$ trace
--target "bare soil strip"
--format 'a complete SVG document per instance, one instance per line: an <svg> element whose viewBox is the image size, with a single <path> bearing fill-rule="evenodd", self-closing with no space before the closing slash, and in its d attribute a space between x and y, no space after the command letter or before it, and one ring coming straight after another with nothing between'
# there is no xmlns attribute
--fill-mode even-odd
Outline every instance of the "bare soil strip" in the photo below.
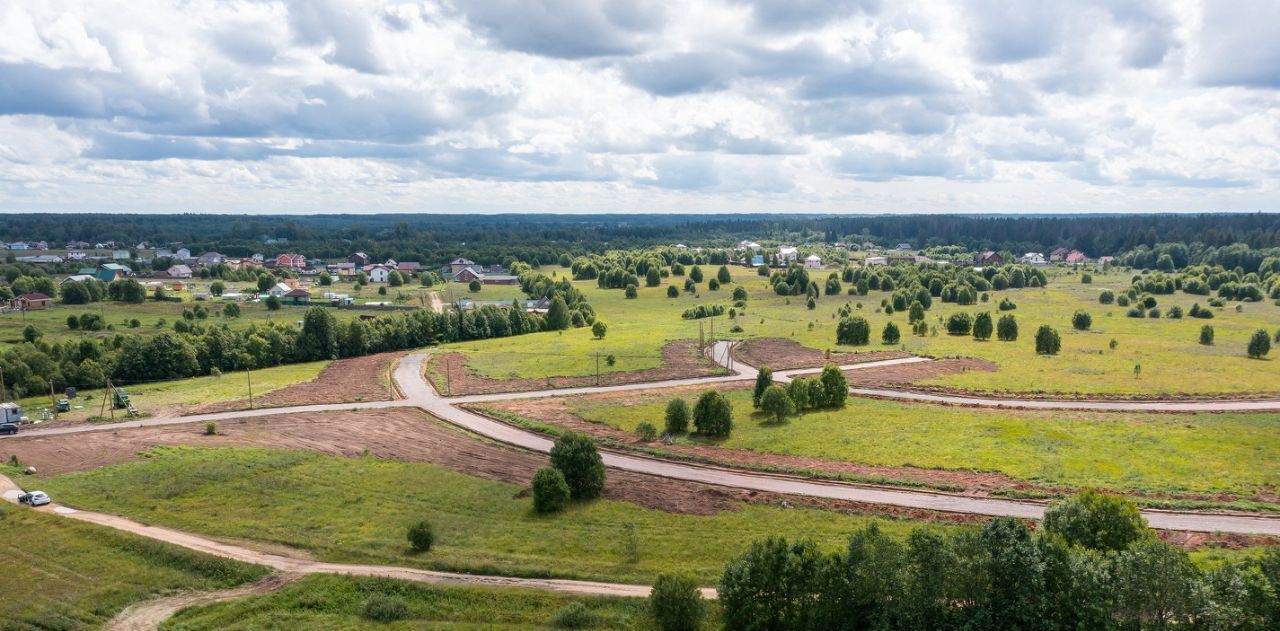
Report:
<svg viewBox="0 0 1280 631"><path fill-rule="evenodd" d="M542 379L496 379L478 375L467 366L467 355L460 353L447 353L430 356L428 373L433 386L440 392L450 396L521 392L551 389L629 384L726 374L725 369L708 359L698 347L696 340L673 340L662 348L662 365L656 368L600 374L598 381L595 376L551 377Z"/></svg>
<svg viewBox="0 0 1280 631"><path fill-rule="evenodd" d="M827 364L842 365L907 357L912 356L904 351L884 350L838 353L826 352L803 346L793 340L782 338L753 338L734 345L733 352L735 359L755 367L767 366L774 371L808 368L819 368Z"/></svg>
<svg viewBox="0 0 1280 631"><path fill-rule="evenodd" d="M301 578L301 575L276 573L252 583L229 589L203 592L188 592L175 595L162 597L132 605L119 613L103 627L103 631L153 631L180 610L187 607L231 600L245 597L273 592Z"/></svg>
<svg viewBox="0 0 1280 631"><path fill-rule="evenodd" d="M286 407L299 405L344 403L368 401L382 401L402 398L392 387L391 371L394 363L404 356L406 352L391 352L333 361L313 380L284 387L254 398L254 408ZM247 409L248 399L191 406L181 406L177 413L188 415Z"/></svg>

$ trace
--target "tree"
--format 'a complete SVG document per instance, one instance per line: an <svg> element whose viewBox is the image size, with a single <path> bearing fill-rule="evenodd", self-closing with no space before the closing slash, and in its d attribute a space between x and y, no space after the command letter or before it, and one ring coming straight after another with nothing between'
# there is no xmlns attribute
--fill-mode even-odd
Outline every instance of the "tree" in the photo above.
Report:
<svg viewBox="0 0 1280 631"><path fill-rule="evenodd" d="M695 265L689 270L689 279L695 283L700 283L703 279L703 273L699 266Z"/></svg>
<svg viewBox="0 0 1280 631"><path fill-rule="evenodd" d="M410 526L407 531L406 535L412 551L418 553L429 551L434 543L434 531L431 524L428 521L422 520Z"/></svg>
<svg viewBox="0 0 1280 631"><path fill-rule="evenodd" d="M971 331L973 321L971 316L965 312L957 312L951 314L946 321L946 329L950 335L969 335Z"/></svg>
<svg viewBox="0 0 1280 631"><path fill-rule="evenodd" d="M404 275L398 271L393 271L388 274L388 284L392 287L399 287L404 285L405 283Z"/></svg>
<svg viewBox="0 0 1280 631"><path fill-rule="evenodd" d="M568 328L570 324L570 318L567 305L563 297L557 294L551 301L545 319L548 329L553 330L564 330Z"/></svg>
<svg viewBox="0 0 1280 631"><path fill-rule="evenodd" d="M310 307L304 315L302 329L297 340L297 353L299 361L310 361L338 359L337 325L334 316L326 309L322 307Z"/></svg>
<svg viewBox="0 0 1280 631"><path fill-rule="evenodd" d="M469 291L473 293L480 292L482 289L482 283L478 280L473 280L469 282L468 287Z"/></svg>
<svg viewBox="0 0 1280 631"><path fill-rule="evenodd" d="M1071 320L1073 328L1076 330L1083 331L1091 329L1092 319L1088 312L1081 310L1077 310L1073 315Z"/></svg>
<svg viewBox="0 0 1280 631"><path fill-rule="evenodd" d="M1052 355L1056 355L1060 350L1060 338L1058 332L1048 325L1041 325L1037 331L1035 337L1035 349L1037 354Z"/></svg>
<svg viewBox="0 0 1280 631"><path fill-rule="evenodd" d="M163 285L155 285L153 292L153 299L157 301L166 301L167 293Z"/></svg>
<svg viewBox="0 0 1280 631"><path fill-rule="evenodd" d="M681 398L675 397L668 401L665 411L664 420L665 432L673 435L687 432L689 423L690 411L688 404Z"/></svg>
<svg viewBox="0 0 1280 631"><path fill-rule="evenodd" d="M732 282L732 277L730 272L727 266L721 266L717 272L717 279L720 284L727 284Z"/></svg>
<svg viewBox="0 0 1280 631"><path fill-rule="evenodd" d="M649 287L655 287L661 285L661 275L657 266L651 266L646 273L645 278L645 284Z"/></svg>
<svg viewBox="0 0 1280 631"><path fill-rule="evenodd" d="M72 281L63 283L59 291L62 304L86 304L93 300L89 289L85 283L76 281Z"/></svg>
<svg viewBox="0 0 1280 631"><path fill-rule="evenodd" d="M581 500L597 498L604 486L606 472L602 460L594 443L590 437L584 434L573 432L566 432L557 439L550 452L551 464L562 473L569 488L571 497Z"/></svg>
<svg viewBox="0 0 1280 631"><path fill-rule="evenodd" d="M210 285L210 293L214 296L222 296L225 290L225 284L220 280L214 280Z"/></svg>
<svg viewBox="0 0 1280 631"><path fill-rule="evenodd" d="M848 396L848 384L843 372L837 367L828 363L824 368L819 378L823 395L823 401L819 403L814 401L815 407L833 407L838 408L843 407Z"/></svg>
<svg viewBox="0 0 1280 631"><path fill-rule="evenodd" d="M1153 538L1145 538L1119 553L1114 560L1115 594L1119 607L1115 614L1120 628L1150 629L1189 628L1198 604L1199 571L1189 558L1186 552Z"/></svg>
<svg viewBox="0 0 1280 631"><path fill-rule="evenodd" d="M270 311L276 311L282 308L282 303L280 299L273 295L267 297L264 301L266 308Z"/></svg>
<svg viewBox="0 0 1280 631"><path fill-rule="evenodd" d="M981 341L989 340L993 332L993 320L990 312L981 312L975 316L972 329L972 334L975 339Z"/></svg>
<svg viewBox="0 0 1280 631"><path fill-rule="evenodd" d="M1148 535L1148 527L1134 502L1124 497L1104 494L1090 489L1053 503L1046 509L1042 525L1045 531L1059 535L1069 544L1102 551L1122 551L1136 541Z"/></svg>
<svg viewBox="0 0 1280 631"><path fill-rule="evenodd" d="M909 308L908 315L909 323L913 324L920 321L923 321L925 317L925 309L922 303L918 300L912 302Z"/></svg>
<svg viewBox="0 0 1280 631"><path fill-rule="evenodd" d="M846 316L841 319L837 326L837 343L845 345L865 345L869 343L870 329L869 325L866 319L860 316L856 316L850 317Z"/></svg>
<svg viewBox="0 0 1280 631"><path fill-rule="evenodd" d="M557 512L565 508L568 504L571 496L571 492L565 477L560 470L553 467L542 467L535 474L532 480L533 509L539 513L548 513Z"/></svg>
<svg viewBox="0 0 1280 631"><path fill-rule="evenodd" d="M773 382L771 369L766 366L762 366L758 368L753 394L753 406L758 409L761 405L761 398L765 391Z"/></svg>
<svg viewBox="0 0 1280 631"><path fill-rule="evenodd" d="M24 327L22 334L23 340L29 343L34 343L42 337L42 334L40 330L32 324L29 324Z"/></svg>
<svg viewBox="0 0 1280 631"><path fill-rule="evenodd" d="M897 344L900 340L901 334L898 326L891 321L886 323L881 335L882 343L890 345Z"/></svg>
<svg viewBox="0 0 1280 631"><path fill-rule="evenodd" d="M701 628L706 614L706 607L695 579L685 574L660 574L654 583L648 601L650 613L660 631L696 631Z"/></svg>
<svg viewBox="0 0 1280 631"><path fill-rule="evenodd" d="M1115 293L1111 290L1107 289L1102 291L1099 295L1099 304L1110 304L1114 303L1115 299Z"/></svg>
<svg viewBox="0 0 1280 631"><path fill-rule="evenodd" d="M257 279L257 287L259 292L265 292L271 288L275 283L274 277L266 273L261 273Z"/></svg>
<svg viewBox="0 0 1280 631"><path fill-rule="evenodd" d="M638 297L638 291L636 285L632 284L627 284L624 290L624 297L628 299L634 299Z"/></svg>
<svg viewBox="0 0 1280 631"><path fill-rule="evenodd" d="M1200 330L1199 339L1199 343L1203 345L1213 345L1214 341L1214 328L1210 325L1203 325Z"/></svg>
<svg viewBox="0 0 1280 631"><path fill-rule="evenodd" d="M667 296L670 298L679 298L679 291L675 285L669 285L667 291Z"/></svg>
<svg viewBox="0 0 1280 631"><path fill-rule="evenodd" d="M997 338L1001 341L1016 341L1018 337L1018 327L1016 319L1011 313L1001 316L997 324Z"/></svg>
<svg viewBox="0 0 1280 631"><path fill-rule="evenodd" d="M724 628L739 631L779 631L814 628L809 619L816 613L820 579L826 559L811 540L790 544L784 538L771 537L765 540L753 542L744 554L726 564L719 586L719 597L722 608Z"/></svg>
<svg viewBox="0 0 1280 631"><path fill-rule="evenodd" d="M241 314L241 309L239 305L235 303L231 303L224 306L222 313L225 318L238 318Z"/></svg>
<svg viewBox="0 0 1280 631"><path fill-rule="evenodd" d="M596 339L603 339L607 333L608 327L603 321L597 320L592 326L591 330L593 335Z"/></svg>
<svg viewBox="0 0 1280 631"><path fill-rule="evenodd" d="M732 427L732 407L728 400L717 391L705 391L698 399L693 409L693 424L699 434L712 437L724 437L730 434Z"/></svg>
<svg viewBox="0 0 1280 631"><path fill-rule="evenodd" d="M325 271L320 273L318 277L319 284L322 286L331 286L333 281L332 276L329 272Z"/></svg>
<svg viewBox="0 0 1280 631"><path fill-rule="evenodd" d="M74 315L68 315L66 319L66 326L72 330L76 330L80 328L80 321L78 317Z"/></svg>
<svg viewBox="0 0 1280 631"><path fill-rule="evenodd" d="M1271 346L1270 336L1265 330L1256 330L1252 336L1248 344L1247 351L1248 357L1252 359L1260 359L1268 354Z"/></svg>
<svg viewBox="0 0 1280 631"><path fill-rule="evenodd" d="M783 387L776 385L769 385L761 396L760 409L764 412L774 417L776 422L781 423L788 416L796 412L796 406Z"/></svg>

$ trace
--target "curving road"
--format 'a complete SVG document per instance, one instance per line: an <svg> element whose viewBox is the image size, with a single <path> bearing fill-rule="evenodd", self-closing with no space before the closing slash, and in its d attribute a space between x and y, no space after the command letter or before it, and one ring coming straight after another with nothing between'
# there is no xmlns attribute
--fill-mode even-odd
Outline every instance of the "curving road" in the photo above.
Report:
<svg viewBox="0 0 1280 631"><path fill-rule="evenodd" d="M76 426L24 432L21 436L71 434L90 431L118 431L128 427L169 425L310 411L373 409L410 406L421 408L437 417L485 437L537 452L549 452L553 442L544 436L459 408L458 403L518 399L720 383L754 378L754 368L729 359L728 344L719 343L712 350L713 358L730 368L733 375L675 380L652 383L446 398L440 397L421 375L426 354L420 353L404 357L395 370L395 378L404 394L404 400L352 404L318 405L200 415L165 419L146 419L126 424ZM676 479L735 488L958 513L1040 519L1046 506L1041 503L824 481L693 464L605 450L601 453L607 467ZM1142 512L1152 527L1173 530L1280 535L1280 517L1148 510ZM929 360L920 358L904 358L841 367L856 370ZM778 372L779 378L817 372L818 369Z"/></svg>

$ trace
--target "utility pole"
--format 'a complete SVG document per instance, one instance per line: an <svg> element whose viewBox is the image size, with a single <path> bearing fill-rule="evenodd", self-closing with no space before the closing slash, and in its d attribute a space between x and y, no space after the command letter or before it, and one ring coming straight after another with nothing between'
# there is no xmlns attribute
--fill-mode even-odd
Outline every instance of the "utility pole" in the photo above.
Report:
<svg viewBox="0 0 1280 631"><path fill-rule="evenodd" d="M110 411L110 417L113 422L114 420L114 397L115 389L108 378L108 394L112 396L112 402L107 406ZM106 403L104 399L104 404Z"/></svg>
<svg viewBox="0 0 1280 631"><path fill-rule="evenodd" d="M248 385L249 408L253 410L253 398L252 389L251 372L251 368L247 366L246 369L246 374Z"/></svg>
<svg viewBox="0 0 1280 631"><path fill-rule="evenodd" d="M446 379L446 384L447 396L452 396L451 383L451 359L447 356L445 357Z"/></svg>
<svg viewBox="0 0 1280 631"><path fill-rule="evenodd" d="M2 366L0 366L0 402L3 402L7 400L7 392L5 386Z"/></svg>
<svg viewBox="0 0 1280 631"><path fill-rule="evenodd" d="M599 384L600 372L600 367L599 365L600 355L598 351L595 354L595 384L598 388Z"/></svg>
<svg viewBox="0 0 1280 631"><path fill-rule="evenodd" d="M110 389L110 382L109 377L106 381L104 390L103 403L100 412L99 419L106 414L106 402L109 395Z"/></svg>
<svg viewBox="0 0 1280 631"><path fill-rule="evenodd" d="M53 417L56 421L58 412L57 408L57 404L54 392L54 386L53 381L51 378L49 382L50 390L51 404L53 411Z"/></svg>

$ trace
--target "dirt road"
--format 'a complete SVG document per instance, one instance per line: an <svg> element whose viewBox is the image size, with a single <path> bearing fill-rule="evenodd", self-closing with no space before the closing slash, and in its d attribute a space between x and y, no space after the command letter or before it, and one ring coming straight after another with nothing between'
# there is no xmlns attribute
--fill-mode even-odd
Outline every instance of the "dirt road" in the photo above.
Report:
<svg viewBox="0 0 1280 631"><path fill-rule="evenodd" d="M129 606L118 614L103 627L103 631L153 631L180 610L187 607L231 600L275 591L301 578L298 574L272 574L259 581L229 589L203 592L190 592L158 598Z"/></svg>

